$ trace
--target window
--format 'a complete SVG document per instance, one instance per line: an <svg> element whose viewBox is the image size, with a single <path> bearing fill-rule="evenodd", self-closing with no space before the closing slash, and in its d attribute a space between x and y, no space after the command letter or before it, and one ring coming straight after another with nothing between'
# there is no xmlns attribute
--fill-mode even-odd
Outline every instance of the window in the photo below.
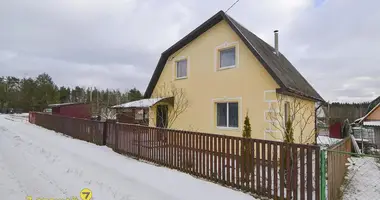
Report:
<svg viewBox="0 0 380 200"><path fill-rule="evenodd" d="M187 60L185 59L183 60L177 61L176 64L176 77L179 78L186 78L187 76Z"/></svg>
<svg viewBox="0 0 380 200"><path fill-rule="evenodd" d="M236 59L235 54L235 47L230 48L221 50L220 51L220 66L218 67L222 68L235 67L235 63Z"/></svg>
<svg viewBox="0 0 380 200"><path fill-rule="evenodd" d="M238 126L238 103L234 102L229 102L225 103L217 103L217 127L228 127L237 128Z"/></svg>
<svg viewBox="0 0 380 200"><path fill-rule="evenodd" d="M285 102L284 105L284 114L285 124L287 124L290 118L290 106L289 102Z"/></svg>

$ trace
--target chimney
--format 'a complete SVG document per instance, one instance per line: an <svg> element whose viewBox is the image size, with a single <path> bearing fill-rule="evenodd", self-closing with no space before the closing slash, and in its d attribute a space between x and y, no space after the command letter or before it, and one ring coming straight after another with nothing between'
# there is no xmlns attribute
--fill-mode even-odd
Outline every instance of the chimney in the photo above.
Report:
<svg viewBox="0 0 380 200"><path fill-rule="evenodd" d="M274 30L274 43L275 53L278 57L279 56L279 52L278 41L278 30Z"/></svg>

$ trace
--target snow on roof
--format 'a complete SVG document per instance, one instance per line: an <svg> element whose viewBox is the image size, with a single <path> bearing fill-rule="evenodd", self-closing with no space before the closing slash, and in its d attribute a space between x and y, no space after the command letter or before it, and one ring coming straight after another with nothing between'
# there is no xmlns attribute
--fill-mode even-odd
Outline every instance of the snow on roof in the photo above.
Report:
<svg viewBox="0 0 380 200"><path fill-rule="evenodd" d="M130 102L123 104L113 106L112 108L131 108L135 107L144 108L150 107L159 102L162 100L166 99L168 98L151 98L149 99L143 99L135 101Z"/></svg>
<svg viewBox="0 0 380 200"><path fill-rule="evenodd" d="M84 103L72 102L71 103L67 103L53 104L49 104L48 107L55 107L64 106L71 105L82 104Z"/></svg>
<svg viewBox="0 0 380 200"><path fill-rule="evenodd" d="M337 143L341 141L343 139L331 138L327 136L318 136L317 140L317 144L324 146L330 146Z"/></svg>
<svg viewBox="0 0 380 200"><path fill-rule="evenodd" d="M380 121L365 121L364 120L363 125L368 126L380 126Z"/></svg>

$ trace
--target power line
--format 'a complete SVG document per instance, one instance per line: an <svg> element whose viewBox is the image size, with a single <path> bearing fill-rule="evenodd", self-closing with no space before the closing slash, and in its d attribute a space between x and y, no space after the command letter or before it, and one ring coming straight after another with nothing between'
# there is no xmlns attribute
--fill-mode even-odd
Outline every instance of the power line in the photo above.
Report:
<svg viewBox="0 0 380 200"><path fill-rule="evenodd" d="M235 3L236 4L241 0L237 0L224 12L227 13L234 5L235 7Z"/></svg>

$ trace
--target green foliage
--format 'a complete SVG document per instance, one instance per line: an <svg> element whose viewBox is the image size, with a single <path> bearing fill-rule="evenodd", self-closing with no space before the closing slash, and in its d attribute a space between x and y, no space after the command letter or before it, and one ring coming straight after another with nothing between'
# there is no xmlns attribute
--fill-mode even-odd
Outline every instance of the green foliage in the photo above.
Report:
<svg viewBox="0 0 380 200"><path fill-rule="evenodd" d="M290 120L288 120L285 125L286 125L286 131L285 129L286 133L284 135L284 142L289 143L294 143L294 137L293 122Z"/></svg>
<svg viewBox="0 0 380 200"><path fill-rule="evenodd" d="M96 88L87 88L76 86L72 88L63 86L59 87L55 84L52 78L48 74L44 73L34 78L26 78L20 79L16 77L0 77L0 109L7 108L21 109L25 112L32 111L41 111L46 108L49 104L73 102L96 102L100 107L105 105L109 106L124 103L133 100L141 99L142 97L141 93L135 88L129 91L121 92L118 90L100 90ZM133 97L130 99L127 97Z"/></svg>
<svg viewBox="0 0 380 200"><path fill-rule="evenodd" d="M128 96L130 101L134 101L142 99L143 97L140 91L135 88L131 89L128 93Z"/></svg>
<svg viewBox="0 0 380 200"><path fill-rule="evenodd" d="M247 113L244 121L244 125L243 132L242 136L245 138L251 138L251 128L250 121L248 115L248 113Z"/></svg>

